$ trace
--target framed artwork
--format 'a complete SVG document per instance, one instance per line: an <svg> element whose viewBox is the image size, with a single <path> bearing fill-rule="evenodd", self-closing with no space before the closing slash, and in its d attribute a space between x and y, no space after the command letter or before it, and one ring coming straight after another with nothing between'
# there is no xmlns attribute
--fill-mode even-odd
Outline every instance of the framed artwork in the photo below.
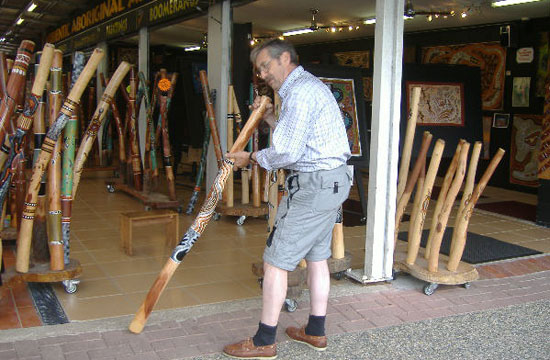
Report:
<svg viewBox="0 0 550 360"><path fill-rule="evenodd" d="M540 137L542 120L542 116L538 115L514 115L513 119L512 132L510 155L510 182L516 184L533 187L539 186L538 175L538 157L540 145Z"/></svg>
<svg viewBox="0 0 550 360"><path fill-rule="evenodd" d="M367 101L372 101L373 87L373 78L371 77L364 77L362 78L363 84L363 88L364 100Z"/></svg>
<svg viewBox="0 0 550 360"><path fill-rule="evenodd" d="M550 73L548 65L548 62L550 62L550 32L545 32L540 34L540 40L538 50L537 80L535 93L537 97L545 97L545 90L544 85L550 82Z"/></svg>
<svg viewBox="0 0 550 360"><path fill-rule="evenodd" d="M441 139L445 141L444 158L452 158L460 139L464 139L472 144L483 139L483 126L481 106L481 83L480 68L462 65L434 64L404 64L403 69L402 94L400 132L400 154L405 136L408 119L411 113L412 86L421 86L422 92L419 107L419 115L417 122L416 134L420 134L414 138L412 153L414 157L420 150L422 138L421 134L425 131L432 133L434 139Z"/></svg>
<svg viewBox="0 0 550 360"><path fill-rule="evenodd" d="M485 160L489 160L490 158L490 147L491 129L493 120L491 116L483 116L482 120L483 122L483 145L482 149L481 158Z"/></svg>
<svg viewBox="0 0 550 360"><path fill-rule="evenodd" d="M406 81L408 113L411 113L412 93L413 87L421 87L421 93L418 108L418 112L417 125L444 126L464 126L464 87L462 83L426 82Z"/></svg>
<svg viewBox="0 0 550 360"><path fill-rule="evenodd" d="M513 78L512 101L512 107L529 107L529 97L531 77L515 77Z"/></svg>
<svg viewBox="0 0 550 360"><path fill-rule="evenodd" d="M322 80L329 88L333 94L342 112L342 116L345 124L352 156L348 162L351 165L357 165L361 167L368 167L368 161L369 141L367 135L367 124L365 112L365 107L362 70L357 68L329 65L306 64L304 68Z"/></svg>
<svg viewBox="0 0 550 360"><path fill-rule="evenodd" d="M356 67L368 69L370 66L370 50L365 50L363 51L355 51L339 52L333 53L337 61L338 65L345 66Z"/></svg>
<svg viewBox="0 0 550 360"><path fill-rule="evenodd" d="M493 127L496 128L508 128L509 124L509 122L510 114L504 113L495 113L493 116Z"/></svg>
<svg viewBox="0 0 550 360"><path fill-rule="evenodd" d="M348 136L348 140L352 156L361 156L361 146L360 142L359 129L356 106L355 90L354 79L345 79L333 78L319 77L320 80L328 86L335 98L340 108Z"/></svg>
<svg viewBox="0 0 550 360"><path fill-rule="evenodd" d="M503 46L496 42L494 43L475 43L471 44L425 47L422 50L422 63L427 64L433 64L437 63L448 64L460 64L480 68L481 72L481 88L482 106L483 110L499 110L503 108L503 103L505 79L506 51Z"/></svg>

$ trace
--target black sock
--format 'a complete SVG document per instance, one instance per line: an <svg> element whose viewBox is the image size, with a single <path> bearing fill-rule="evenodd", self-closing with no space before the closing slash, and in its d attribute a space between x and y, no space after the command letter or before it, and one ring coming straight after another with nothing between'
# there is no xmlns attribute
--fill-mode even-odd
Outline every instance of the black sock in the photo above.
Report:
<svg viewBox="0 0 550 360"><path fill-rule="evenodd" d="M307 325L305 329L305 333L308 335L315 336L325 336L325 320L326 316L321 316L309 315L308 325Z"/></svg>
<svg viewBox="0 0 550 360"><path fill-rule="evenodd" d="M256 334L253 338L253 342L255 346L262 346L271 345L275 343L275 341L277 326L271 326L264 324L260 322L258 330Z"/></svg>

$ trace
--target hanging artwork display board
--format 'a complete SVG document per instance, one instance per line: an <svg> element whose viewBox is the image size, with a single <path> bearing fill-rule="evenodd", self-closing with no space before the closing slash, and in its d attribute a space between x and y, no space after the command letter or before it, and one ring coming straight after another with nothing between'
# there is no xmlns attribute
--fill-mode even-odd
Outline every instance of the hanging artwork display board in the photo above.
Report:
<svg viewBox="0 0 550 360"><path fill-rule="evenodd" d="M471 143L483 140L483 124L481 106L481 80L480 69L463 65L421 64L405 64L403 70L402 106L400 129L400 145L402 146L407 124L408 115L411 111L411 100L412 88L417 86L421 88L416 134L421 134L425 131L431 132L434 139L441 139L445 141L444 157L453 157L459 139L464 139ZM415 136L413 148L413 155L419 152L422 136Z"/></svg>
<svg viewBox="0 0 550 360"><path fill-rule="evenodd" d="M540 137L542 120L542 116L538 115L523 115L517 114L513 116L512 131L512 135L510 145L510 182L516 184L534 187L538 187L538 157L540 145Z"/></svg>
<svg viewBox="0 0 550 360"><path fill-rule="evenodd" d="M303 66L305 69L321 79L330 89L334 96L341 110L343 119L345 124L352 156L348 162L351 165L358 165L362 167L368 167L368 163L369 141L367 135L367 124L365 114L365 107L362 71L356 68L331 65L308 64Z"/></svg>
<svg viewBox="0 0 550 360"><path fill-rule="evenodd" d="M499 110L503 109L504 88L505 82L506 52L505 48L499 43L494 43L478 43L459 45L454 45L427 47L422 48L422 63L427 64L457 64L480 68L481 72L481 93L483 110Z"/></svg>

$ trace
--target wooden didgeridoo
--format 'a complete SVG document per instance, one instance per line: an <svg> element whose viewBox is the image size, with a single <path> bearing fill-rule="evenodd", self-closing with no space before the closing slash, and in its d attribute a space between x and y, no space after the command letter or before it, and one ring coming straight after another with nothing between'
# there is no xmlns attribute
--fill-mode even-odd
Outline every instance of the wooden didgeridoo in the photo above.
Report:
<svg viewBox="0 0 550 360"><path fill-rule="evenodd" d="M135 67L130 67L130 90L128 94L128 101L129 121L128 125L129 129L130 141L131 165L133 177L133 182L134 188L138 191L143 191L142 170L142 166L140 154L137 121L137 114L138 110L136 102L136 96L138 81L135 71Z"/></svg>
<svg viewBox="0 0 550 360"><path fill-rule="evenodd" d="M101 49L95 49L82 72L68 95L56 120L49 130L42 146L39 158L34 165L31 179L25 200L25 207L22 216L22 220L17 242L16 269L18 272L27 273L29 268L29 256L33 223L36 206L37 196L40 184L40 180L52 155L54 146L64 127L75 109L82 94L87 84L93 75L104 53Z"/></svg>
<svg viewBox="0 0 550 360"><path fill-rule="evenodd" d="M110 105L111 110L113 115L118 136L119 145L119 160L121 173L124 174L125 167L126 161L126 153L124 135L122 122L118 108L116 104L116 101L112 101ZM101 83L103 88L106 88L107 84L103 73L100 73L100 77ZM123 175L123 180L125 177Z"/></svg>
<svg viewBox="0 0 550 360"><path fill-rule="evenodd" d="M455 175L446 195L443 204L437 217L437 222L433 234L430 232L431 241L426 246L426 248L430 247L430 254L428 258L428 271L437 273L438 269L440 248L444 233L446 229L448 220L457 195L462 185L466 172L467 160L470 144L465 142L460 145L460 154L457 161L457 167L455 171Z"/></svg>
<svg viewBox="0 0 550 360"><path fill-rule="evenodd" d="M186 214L190 216L194 210L195 205L198 200L199 194L201 190L201 186L204 175L206 168L207 156L208 148L210 140L210 127L208 121L208 116L209 115L205 114L204 121L204 131L203 144L200 162L197 172L195 185L186 210Z"/></svg>
<svg viewBox="0 0 550 360"><path fill-rule="evenodd" d="M61 198L62 217L61 222L62 236L64 252L64 264L67 265L70 263L70 229L72 206L72 194L73 178L74 162L76 147L76 141L79 121L78 116L79 110L72 113L64 129L64 147L62 163L62 175ZM84 53L76 51L73 57L73 70L71 74L67 76L70 82L68 89L75 83L85 64L85 60Z"/></svg>
<svg viewBox="0 0 550 360"><path fill-rule="evenodd" d="M7 84L8 74L7 70L5 54L2 52L0 52L0 100L2 100L7 93Z"/></svg>
<svg viewBox="0 0 550 360"><path fill-rule="evenodd" d="M23 112L19 117L17 123L17 128L13 137L8 146L10 150L8 156L5 160L5 170L2 175L2 185L0 189L0 204L3 204L5 198L8 192L11 178L10 168L15 157L18 152L22 151L21 146L23 139L33 122L33 119L36 114L40 104L52 62L54 51L54 46L48 43L44 47L37 69L30 96L27 101Z"/></svg>
<svg viewBox="0 0 550 360"><path fill-rule="evenodd" d="M213 215L229 173L232 171L234 163L228 159L224 159L223 165L219 170L217 176L210 189L209 193L192 225L188 229L180 242L173 251L171 256L166 263L150 289L146 297L129 326L129 330L134 333L141 333L150 314L161 295L164 289L185 256L191 249L203 232L206 226ZM231 153L243 150L247 143L250 136L259 123L265 110L267 103L270 101L268 97L262 97L260 105L257 109L253 111L230 151Z"/></svg>
<svg viewBox="0 0 550 360"><path fill-rule="evenodd" d="M421 91L421 87L412 87L412 102L411 113L407 125L402 151L401 162L399 172L397 192L397 203L400 199L406 186L410 163L410 161L414 139L416 125L418 114L418 108Z"/></svg>
<svg viewBox="0 0 550 360"><path fill-rule="evenodd" d="M234 90L233 85L229 85L228 90L228 99L227 122L227 148L231 148L233 144L233 140L234 112L234 103L233 99L234 95ZM233 187L234 183L234 179L233 172L231 172L226 183L224 192L225 198L225 203L228 208L234 207L234 189Z"/></svg>
<svg viewBox="0 0 550 360"><path fill-rule="evenodd" d="M434 148L432 152L432 156L421 192L418 215L411 219L411 225L409 229L408 240L408 246L406 263L410 265L414 264L417 257L421 239L425 217L429 204L433 186L443 152L445 144L444 140L438 139L435 144Z"/></svg>
<svg viewBox="0 0 550 360"><path fill-rule="evenodd" d="M432 134L425 130L423 137L420 150L411 173L407 178L407 183L402 196L399 200L396 210L394 238L394 245L396 244L398 236L400 223L401 223L402 217L408 204L414 187L421 171L424 167L428 150L432 139Z"/></svg>
<svg viewBox="0 0 550 360"><path fill-rule="evenodd" d="M64 250L61 226L62 209L61 206L61 194L60 190L61 184L61 150L62 140L58 139L54 148L48 171L47 193L48 197L47 230L50 255L50 270L64 270ZM51 70L51 82L49 98L49 114L50 126L54 123L55 117L60 111L62 103L62 70L63 54L60 50L56 50L53 58Z"/></svg>
<svg viewBox="0 0 550 360"><path fill-rule="evenodd" d="M474 145L467 174L462 196L457 214L455 221L454 227L456 227L459 221L460 217L458 216L467 205L470 200L473 190L475 183L475 178L477 170L477 167L482 147L482 143L477 140Z"/></svg>
<svg viewBox="0 0 550 360"><path fill-rule="evenodd" d="M424 258L428 260L431 249L431 243L433 238L437 231L436 227L437 227L439 217L452 181L455 175L458 164L458 160L461 152L461 147L465 142L466 140L460 139L450 164L446 172L442 185L441 185L436 204L432 217L431 225L427 241L425 248Z"/></svg>
<svg viewBox="0 0 550 360"><path fill-rule="evenodd" d="M503 156L505 152L502 148L499 148L493 157L480 180L473 190L472 195L468 203L457 217L460 217L454 229L451 245L451 249L447 266L448 270L453 272L457 269L461 259L466 241L468 224L474 207Z"/></svg>
<svg viewBox="0 0 550 360"><path fill-rule="evenodd" d="M253 207L258 208L261 206L260 187L260 168L258 162L253 162L251 165L252 171L251 175L252 191L252 203ZM252 150L253 152L258 151L258 140L259 136L257 128L253 133L252 142L253 145Z"/></svg>
<svg viewBox="0 0 550 360"><path fill-rule="evenodd" d="M344 207L340 206L332 233L331 252L332 253L331 257L334 259L341 259L345 257L345 250L343 228L343 208Z"/></svg>
<svg viewBox="0 0 550 360"><path fill-rule="evenodd" d="M130 64L125 61L122 61L108 83L106 88L90 122L83 138L80 144L77 154L75 158L73 174L72 197L74 199L77 191L84 165L88 157L96 138L97 134L106 115L107 111L120 84L130 69Z"/></svg>
<svg viewBox="0 0 550 360"><path fill-rule="evenodd" d="M209 87L206 71L202 70L200 72L200 78L202 86L203 92L203 96L205 105L209 119L209 122L211 131L211 135L214 147L216 158L218 162L218 168L220 168L223 161L223 152L221 146L215 115L215 113Z"/></svg>
<svg viewBox="0 0 550 360"><path fill-rule="evenodd" d="M23 40L20 45L16 57L11 66L11 72L9 69L9 61L7 63L9 74L6 93L0 104L0 143L3 149L0 153L0 170L3 169L9 153L9 142L6 141L6 135L11 127L11 118L17 106L17 99L19 98L21 90L25 87L26 75L29 64L31 60L32 52L34 51L35 43L28 40ZM36 101L35 106L39 103Z"/></svg>
<svg viewBox="0 0 550 360"><path fill-rule="evenodd" d="M177 200L175 185L175 180L172 161L172 153L169 135L168 112L168 103L169 91L173 89L172 81L165 78L166 73L163 68L161 71L161 80L159 80L159 102L160 106L161 122L160 126L162 135L163 151L163 163L167 181L168 189L168 195L170 200L175 201ZM172 77L175 80L178 76L174 73ZM166 83L167 88L162 85Z"/></svg>

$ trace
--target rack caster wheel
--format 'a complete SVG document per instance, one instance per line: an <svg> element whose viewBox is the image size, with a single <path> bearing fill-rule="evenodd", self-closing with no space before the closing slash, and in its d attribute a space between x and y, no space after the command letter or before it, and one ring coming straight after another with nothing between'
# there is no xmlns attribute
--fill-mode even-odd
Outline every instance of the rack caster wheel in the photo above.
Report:
<svg viewBox="0 0 550 360"><path fill-rule="evenodd" d="M178 212L176 213L182 214L183 212L183 208L182 206L178 206L176 210Z"/></svg>
<svg viewBox="0 0 550 360"><path fill-rule="evenodd" d="M151 211L152 210L151 206L145 206L144 209L144 211Z"/></svg>
<svg viewBox="0 0 550 360"><path fill-rule="evenodd" d="M339 280L340 280L344 277L345 271L339 271L341 272L337 272L333 274L334 279Z"/></svg>
<svg viewBox="0 0 550 360"><path fill-rule="evenodd" d="M63 280L62 283L66 292L69 294L72 294L76 292L78 288L78 284L80 283L80 280Z"/></svg>
<svg viewBox="0 0 550 360"><path fill-rule="evenodd" d="M110 193L114 193L115 191L115 187L113 185L109 184L105 187L107 187L107 191Z"/></svg>
<svg viewBox="0 0 550 360"><path fill-rule="evenodd" d="M216 222L217 221L221 218L221 215L219 213L215 212L213 216L213 218Z"/></svg>
<svg viewBox="0 0 550 360"><path fill-rule="evenodd" d="M236 225L242 226L244 223L246 219L246 217L247 216L243 215L239 217L236 223L238 224Z"/></svg>
<svg viewBox="0 0 550 360"><path fill-rule="evenodd" d="M284 305L287 312L295 312L297 308L298 304L297 304L296 300L290 299L285 299Z"/></svg>
<svg viewBox="0 0 550 360"><path fill-rule="evenodd" d="M437 283L428 283L430 284L426 284L423 289L424 294L430 296L428 295L432 295L435 291L437 289L438 285Z"/></svg>
<svg viewBox="0 0 550 360"><path fill-rule="evenodd" d="M463 286L465 289L469 289L471 285L471 283L467 282L463 284Z"/></svg>

